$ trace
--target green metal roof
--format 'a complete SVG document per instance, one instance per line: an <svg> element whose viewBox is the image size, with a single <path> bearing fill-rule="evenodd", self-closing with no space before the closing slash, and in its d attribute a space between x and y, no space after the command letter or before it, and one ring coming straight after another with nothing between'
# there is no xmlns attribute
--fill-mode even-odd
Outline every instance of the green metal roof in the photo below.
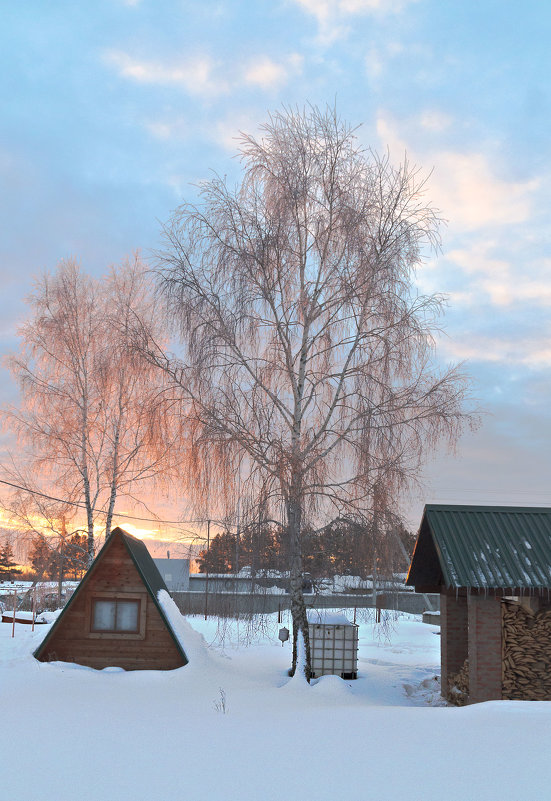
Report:
<svg viewBox="0 0 551 801"><path fill-rule="evenodd" d="M183 660L184 665L189 662L182 646L162 608L157 598L159 590L164 590L168 591L166 585L145 544L119 527L112 530L106 541L60 614L56 619L45 637L33 654L37 659L43 651L46 644L62 621L67 611L74 602L76 598L86 584L105 554L110 543L115 539L120 538L124 544L150 596L158 610Z"/></svg>
<svg viewBox="0 0 551 801"><path fill-rule="evenodd" d="M551 589L551 509L542 507L431 505L425 507L416 545L406 583L410 585L444 585L450 588L469 587L476 588Z"/></svg>
<svg viewBox="0 0 551 801"><path fill-rule="evenodd" d="M168 592L166 585L161 575L144 542L126 532L122 529L118 528L112 533L119 532L131 556L134 563L144 582L147 586L152 596L156 598L159 591L164 590Z"/></svg>

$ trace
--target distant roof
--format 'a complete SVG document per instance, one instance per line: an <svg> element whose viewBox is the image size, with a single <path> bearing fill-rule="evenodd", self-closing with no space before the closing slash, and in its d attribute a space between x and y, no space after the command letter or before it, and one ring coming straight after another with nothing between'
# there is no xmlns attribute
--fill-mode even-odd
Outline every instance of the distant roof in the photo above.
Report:
<svg viewBox="0 0 551 801"><path fill-rule="evenodd" d="M187 576L189 573L189 559L181 558L154 558L153 560L158 570L164 574L164 572L169 571L175 575L180 574Z"/></svg>
<svg viewBox="0 0 551 801"><path fill-rule="evenodd" d="M178 567L181 569L186 569L189 565L189 558L175 558L171 557L169 558L154 558L153 560L155 564L159 567Z"/></svg>
<svg viewBox="0 0 551 801"><path fill-rule="evenodd" d="M425 508L406 584L424 587L444 585L449 588L514 589L551 589L551 509L543 507L471 506L461 505L431 505Z"/></svg>

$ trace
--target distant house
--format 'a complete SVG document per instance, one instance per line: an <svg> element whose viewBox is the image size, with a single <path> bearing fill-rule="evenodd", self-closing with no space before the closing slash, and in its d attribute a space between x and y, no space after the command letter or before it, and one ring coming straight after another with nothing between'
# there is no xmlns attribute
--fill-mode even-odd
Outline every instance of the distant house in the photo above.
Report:
<svg viewBox="0 0 551 801"><path fill-rule="evenodd" d="M189 559L171 558L154 558L154 562L166 585L169 592L188 592L190 587Z"/></svg>
<svg viewBox="0 0 551 801"><path fill-rule="evenodd" d="M450 700L471 703L496 699L551 700L551 508L426 505L406 583L414 586L417 592L440 592L442 694Z"/></svg>
<svg viewBox="0 0 551 801"><path fill-rule="evenodd" d="M169 670L185 665L188 660L158 600L159 591L167 588L144 543L117 527L112 532L60 615L34 654L39 661L68 661L99 669L114 665L129 670L146 669Z"/></svg>

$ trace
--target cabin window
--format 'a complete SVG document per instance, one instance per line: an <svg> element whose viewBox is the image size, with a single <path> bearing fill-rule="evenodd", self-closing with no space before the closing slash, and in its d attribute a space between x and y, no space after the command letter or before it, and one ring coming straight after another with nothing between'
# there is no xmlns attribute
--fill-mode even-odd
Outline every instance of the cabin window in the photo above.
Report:
<svg viewBox="0 0 551 801"><path fill-rule="evenodd" d="M92 605L92 620L91 631L96 632L138 633L140 629L140 600L105 599L101 599L94 599Z"/></svg>

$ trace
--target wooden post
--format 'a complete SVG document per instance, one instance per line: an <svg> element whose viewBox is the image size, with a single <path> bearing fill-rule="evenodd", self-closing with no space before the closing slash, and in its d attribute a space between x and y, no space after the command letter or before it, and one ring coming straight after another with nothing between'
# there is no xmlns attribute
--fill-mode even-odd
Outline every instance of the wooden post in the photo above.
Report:
<svg viewBox="0 0 551 801"><path fill-rule="evenodd" d="M32 629L30 630L34 631L35 626L36 608L36 585L33 589L32 611Z"/></svg>
<svg viewBox="0 0 551 801"><path fill-rule="evenodd" d="M12 638L14 637L15 625L15 620L17 604L17 591L15 588L14 593L13 615L12 628Z"/></svg>

